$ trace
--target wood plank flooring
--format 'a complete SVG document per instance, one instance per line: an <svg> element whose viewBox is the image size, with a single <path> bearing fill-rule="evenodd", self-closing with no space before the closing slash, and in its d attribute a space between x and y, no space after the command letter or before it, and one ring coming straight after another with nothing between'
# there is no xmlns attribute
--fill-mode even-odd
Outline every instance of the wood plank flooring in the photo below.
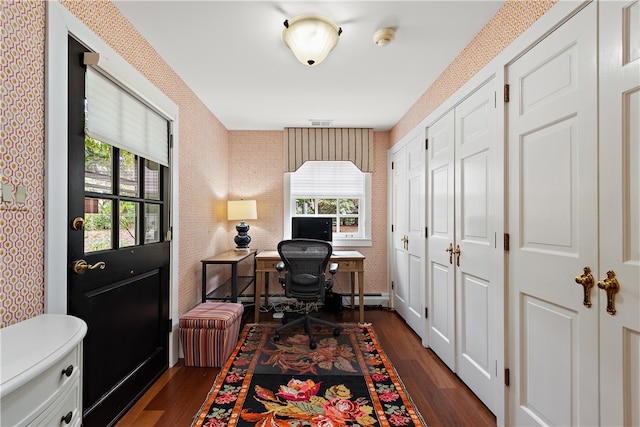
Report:
<svg viewBox="0 0 640 427"><path fill-rule="evenodd" d="M383 309L366 309L365 320L372 324L385 352L395 367L414 403L429 427L448 426L496 426L495 416L484 406L456 375L449 370L431 350L423 347L419 338L394 311ZM190 426L211 388L216 377L219 372L219 368L203 368L185 367L181 361L166 372L161 377L123 417L115 426L120 427L130 426L141 427L152 426L161 427ZM345 310L342 315L322 314L329 319L335 318L338 322L357 322L357 310ZM261 313L261 322L273 322L272 313Z"/></svg>

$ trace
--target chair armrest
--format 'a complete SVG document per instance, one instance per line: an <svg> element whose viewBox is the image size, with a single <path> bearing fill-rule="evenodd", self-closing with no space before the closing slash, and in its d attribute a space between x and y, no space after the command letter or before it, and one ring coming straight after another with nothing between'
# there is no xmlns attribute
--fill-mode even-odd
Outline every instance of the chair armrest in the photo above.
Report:
<svg viewBox="0 0 640 427"><path fill-rule="evenodd" d="M281 272L285 269L285 265L283 261L279 261L276 266L276 270L279 272Z"/></svg>
<svg viewBox="0 0 640 427"><path fill-rule="evenodd" d="M338 269L339 264L337 263L331 263L329 266L329 271L332 275L336 274L336 273Z"/></svg>

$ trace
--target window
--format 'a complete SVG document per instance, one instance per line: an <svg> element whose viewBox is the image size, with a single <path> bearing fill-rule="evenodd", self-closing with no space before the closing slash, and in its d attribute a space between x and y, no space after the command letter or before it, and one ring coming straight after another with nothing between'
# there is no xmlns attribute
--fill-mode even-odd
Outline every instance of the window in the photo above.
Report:
<svg viewBox="0 0 640 427"><path fill-rule="evenodd" d="M87 66L86 73L85 128L85 201L84 253L160 243L168 226L167 190L169 158L169 123L165 118L93 68Z"/></svg>
<svg viewBox="0 0 640 427"><path fill-rule="evenodd" d="M297 171L285 174L285 202L284 229L286 238L291 237L291 218L295 216L307 216L330 217L333 222L333 246L371 246L371 174L362 172L352 163L348 161L306 161Z"/></svg>

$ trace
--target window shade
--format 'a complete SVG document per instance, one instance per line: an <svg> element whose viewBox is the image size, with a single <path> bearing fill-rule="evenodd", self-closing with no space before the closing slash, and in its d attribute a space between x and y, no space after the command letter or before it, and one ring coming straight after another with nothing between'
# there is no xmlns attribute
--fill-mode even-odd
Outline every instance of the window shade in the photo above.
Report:
<svg viewBox="0 0 640 427"><path fill-rule="evenodd" d="M307 161L294 173L291 174L291 182L290 189L292 197L300 196L311 197L323 197L327 196L340 197L363 197L364 193L364 174L352 163L348 161Z"/></svg>
<svg viewBox="0 0 640 427"><path fill-rule="evenodd" d="M169 167L168 121L139 100L105 77L91 67L87 67L86 83L87 115L85 132L87 136L129 151L140 156Z"/></svg>

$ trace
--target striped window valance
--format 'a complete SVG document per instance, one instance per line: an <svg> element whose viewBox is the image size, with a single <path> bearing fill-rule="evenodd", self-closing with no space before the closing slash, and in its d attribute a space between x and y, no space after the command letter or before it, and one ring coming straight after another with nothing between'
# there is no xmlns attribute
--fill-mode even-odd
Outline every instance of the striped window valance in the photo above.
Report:
<svg viewBox="0 0 640 427"><path fill-rule="evenodd" d="M294 172L306 161L312 160L317 161L351 161L363 172L373 172L374 133L372 128L284 128L284 166L285 172Z"/></svg>

